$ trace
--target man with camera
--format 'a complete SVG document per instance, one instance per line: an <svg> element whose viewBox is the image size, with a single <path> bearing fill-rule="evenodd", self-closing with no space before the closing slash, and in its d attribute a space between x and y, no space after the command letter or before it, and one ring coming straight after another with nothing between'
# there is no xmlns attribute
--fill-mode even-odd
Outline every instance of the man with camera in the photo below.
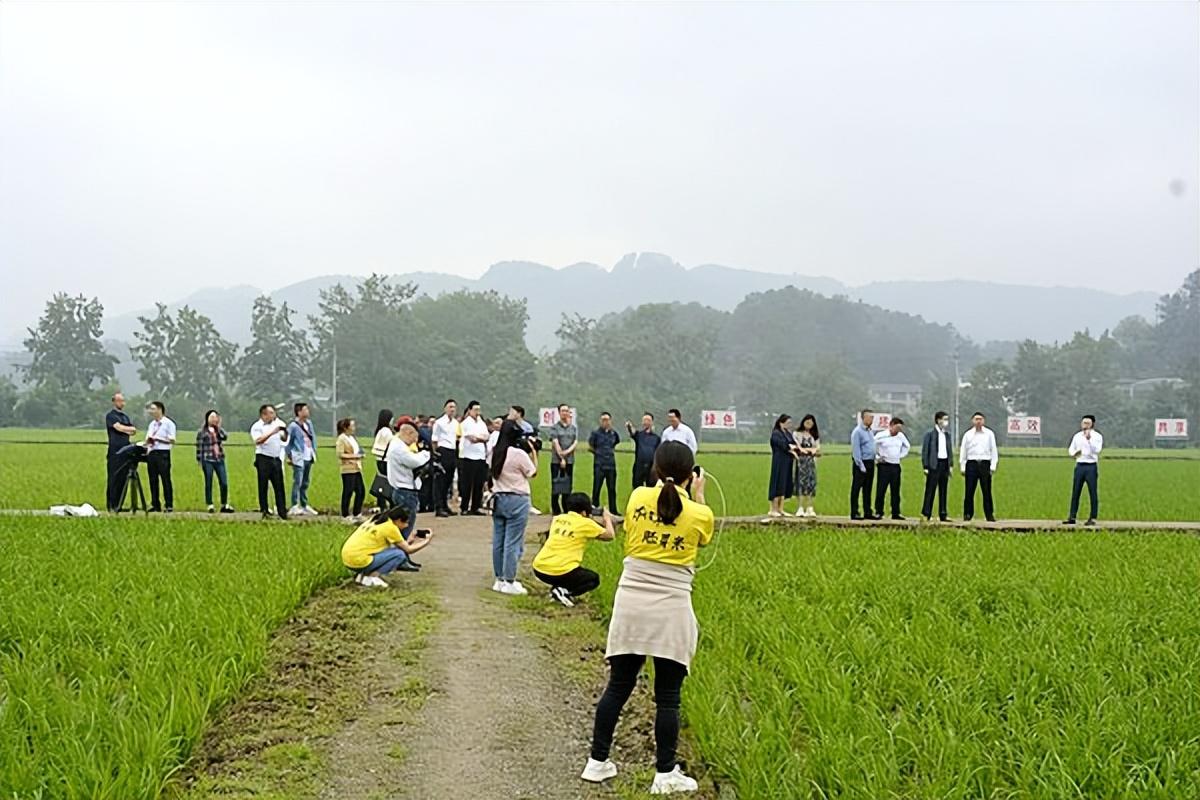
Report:
<svg viewBox="0 0 1200 800"><path fill-rule="evenodd" d="M405 419L398 424L397 432L388 447L386 456L387 466L387 480L392 489L392 499L394 506L408 508L408 519L401 533L407 541L415 526L420 503L419 494L423 481L435 477L428 474L435 466L440 473L440 464L431 463L431 451L420 446L417 428L410 419Z"/></svg>
<svg viewBox="0 0 1200 800"><path fill-rule="evenodd" d="M123 394L118 392L112 396L112 407L104 418L108 437L107 462L106 509L111 512L119 511L126 472L123 468L126 459L118 456L118 452L130 444L129 436L136 434L136 430L128 416L124 411L125 401Z"/></svg>
<svg viewBox="0 0 1200 800"><path fill-rule="evenodd" d="M265 404L260 407L260 419L251 426L250 433L255 446L255 464L260 512L265 520L271 516L268 506L268 486L273 487L279 519L286 520L288 516L283 477L282 457L285 445L288 438L287 427L277 416L275 408L272 404Z"/></svg>

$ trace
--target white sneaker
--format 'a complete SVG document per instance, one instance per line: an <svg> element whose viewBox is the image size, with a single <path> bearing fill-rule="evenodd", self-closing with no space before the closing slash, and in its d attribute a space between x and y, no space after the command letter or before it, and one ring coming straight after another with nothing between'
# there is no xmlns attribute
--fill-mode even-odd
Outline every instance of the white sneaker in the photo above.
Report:
<svg viewBox="0 0 1200 800"><path fill-rule="evenodd" d="M305 506L303 509L303 513L312 516L320 516L319 512L309 506Z"/></svg>
<svg viewBox="0 0 1200 800"><path fill-rule="evenodd" d="M818 516L813 507L809 506L805 515L812 518L816 518Z"/></svg>
<svg viewBox="0 0 1200 800"><path fill-rule="evenodd" d="M782 512L771 510L773 511L769 511L767 516L770 518L778 518L784 516Z"/></svg>
<svg viewBox="0 0 1200 800"><path fill-rule="evenodd" d="M362 586L364 577L362 573L356 573L355 575L354 582Z"/></svg>
<svg viewBox="0 0 1200 800"><path fill-rule="evenodd" d="M293 505L288 511L288 517L302 515L306 512L298 505Z"/></svg>
<svg viewBox="0 0 1200 800"><path fill-rule="evenodd" d="M668 773L656 773L654 780L649 790L649 794L667 794L679 792L692 792L697 791L698 787L697 781L685 775L677 764L673 771Z"/></svg>
<svg viewBox="0 0 1200 800"><path fill-rule="evenodd" d="M506 582L499 579L496 579L491 587L493 592L498 592L503 593L503 587Z"/></svg>
<svg viewBox="0 0 1200 800"><path fill-rule="evenodd" d="M363 585L369 587L388 588L389 584L379 577L375 576L366 576L363 580Z"/></svg>
<svg viewBox="0 0 1200 800"><path fill-rule="evenodd" d="M572 600L570 594L562 587L553 587L550 592L551 599L559 603L565 607L571 608L575 605Z"/></svg>
<svg viewBox="0 0 1200 800"><path fill-rule="evenodd" d="M517 591L520 594L528 594L528 591L519 580L514 580L510 583Z"/></svg>
<svg viewBox="0 0 1200 800"><path fill-rule="evenodd" d="M616 776L618 772L616 765L610 760L606 760L602 762L589 757L586 765L580 777L584 780L595 783L600 783Z"/></svg>
<svg viewBox="0 0 1200 800"><path fill-rule="evenodd" d="M210 513L214 513L215 509L214 505L210 504L207 507L207 512Z"/></svg>
<svg viewBox="0 0 1200 800"><path fill-rule="evenodd" d="M805 509L799 508L794 515L796 517L806 517L807 515Z"/></svg>
<svg viewBox="0 0 1200 800"><path fill-rule="evenodd" d="M544 513L535 507L531 506L529 512L531 515L535 515L539 516Z"/></svg>
<svg viewBox="0 0 1200 800"><path fill-rule="evenodd" d="M511 582L503 582L499 591L503 594L516 596L523 595L527 595L528 591L517 581Z"/></svg>

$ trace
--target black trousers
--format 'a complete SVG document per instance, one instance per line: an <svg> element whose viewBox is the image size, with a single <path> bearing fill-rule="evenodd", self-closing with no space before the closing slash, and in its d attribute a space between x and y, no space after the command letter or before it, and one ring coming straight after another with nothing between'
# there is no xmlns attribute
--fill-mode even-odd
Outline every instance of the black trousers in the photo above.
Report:
<svg viewBox="0 0 1200 800"><path fill-rule="evenodd" d="M890 490L890 511L893 518L901 516L901 465L884 462L878 462L877 467L877 477L875 496L875 513L878 517L883 515L883 511L885 494Z"/></svg>
<svg viewBox="0 0 1200 800"><path fill-rule="evenodd" d="M862 504L861 516L870 516L871 495L874 478L875 464L874 460L864 460L863 464L865 471L859 469L852 459L852 482L850 496L850 513L852 517L860 515L859 506L859 497L861 492Z"/></svg>
<svg viewBox="0 0 1200 800"><path fill-rule="evenodd" d="M482 495L488 472L487 462L481 459L464 459L458 459L459 491L461 503L460 508L462 512L479 511L482 506Z"/></svg>
<svg viewBox="0 0 1200 800"><path fill-rule="evenodd" d="M655 725L656 753L656 770L663 773L673 771L676 765L676 752L680 725L679 716L682 684L688 669L680 663L664 658L654 657L654 692L656 708ZM609 657L610 673L608 684L597 705L591 750L591 757L599 761L607 760L610 754L614 731L621 712L636 685L638 675L645 661L645 655L625 654Z"/></svg>
<svg viewBox="0 0 1200 800"><path fill-rule="evenodd" d="M1096 519L1098 515L1099 504L1098 497L1098 465L1094 463L1076 463L1073 479L1073 484L1068 519L1074 520L1076 518L1084 484L1088 487L1090 502L1090 510L1089 519Z"/></svg>
<svg viewBox="0 0 1200 800"><path fill-rule="evenodd" d="M278 514L281 519L287 519L287 498L285 493L282 463L280 459L262 454L256 454L255 461L260 512L264 514L269 513L268 502L268 485L273 486Z"/></svg>
<svg viewBox="0 0 1200 800"><path fill-rule="evenodd" d="M573 486L573 476L574 462L568 462L565 467L560 466L559 462L552 461L550 470L551 478L551 496L552 514L557 515L563 513L562 508L563 499L569 493L555 493L554 486L557 478L564 476L571 478L571 482Z"/></svg>
<svg viewBox="0 0 1200 800"><path fill-rule="evenodd" d="M365 496L365 485L361 472L341 473L342 489L340 509L343 517L351 516L351 500L353 500L353 515L357 516L362 512Z"/></svg>
<svg viewBox="0 0 1200 800"><path fill-rule="evenodd" d="M967 461L965 472L966 490L964 501L964 519L970 519L974 514L974 497L977 485L981 491L985 516L989 520L994 519L994 509L991 485L992 477L990 461Z"/></svg>
<svg viewBox="0 0 1200 800"><path fill-rule="evenodd" d="M926 475L922 513L922 517L931 518L933 505L934 494L937 493L938 498L939 520L948 518L947 501L947 496L950 468L948 459L939 459L935 469L930 469Z"/></svg>
<svg viewBox="0 0 1200 800"><path fill-rule="evenodd" d="M453 478L455 474L458 459L456 450L450 448L438 447L436 457L446 471L435 479L434 494L434 510L449 511L449 502L453 488Z"/></svg>
<svg viewBox="0 0 1200 800"><path fill-rule="evenodd" d="M109 512L117 510L121 502L121 495L127 475L127 471L121 468L123 460L110 453L107 457L106 507Z"/></svg>
<svg viewBox="0 0 1200 800"><path fill-rule="evenodd" d="M595 572L581 566L561 575L550 575L534 570L535 576L541 581L552 587L560 587L566 590L571 596L580 596L597 588L600 584L600 576Z"/></svg>
<svg viewBox="0 0 1200 800"><path fill-rule="evenodd" d="M608 507L610 512L614 515L618 514L616 503L616 483L617 473L615 465L608 467L594 466L593 471L592 504L594 508L600 506L600 494L602 486L607 486Z"/></svg>
<svg viewBox="0 0 1200 800"><path fill-rule="evenodd" d="M162 486L162 498L167 509L173 509L173 486L171 476L171 450L151 450L147 456L147 469L151 500L151 511L160 511L160 481Z"/></svg>
<svg viewBox="0 0 1200 800"><path fill-rule="evenodd" d="M653 462L635 462L633 467L631 487L634 489L647 486L653 486L654 482L652 478L653 470Z"/></svg>

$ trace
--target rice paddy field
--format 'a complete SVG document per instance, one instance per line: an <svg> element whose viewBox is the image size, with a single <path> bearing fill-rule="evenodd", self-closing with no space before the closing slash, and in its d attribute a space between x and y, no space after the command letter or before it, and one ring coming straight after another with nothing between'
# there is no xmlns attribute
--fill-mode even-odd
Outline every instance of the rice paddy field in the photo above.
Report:
<svg viewBox="0 0 1200 800"><path fill-rule="evenodd" d="M43 509L58 503L104 505L105 447L102 431L39 431L0 429L0 509ZM1194 488L1200 484L1200 450L1157 451L1112 449L1105 452L1100 472L1101 516L1110 520L1200 521L1200 498ZM993 484L997 514L1002 519L1061 519L1067 513L1073 466L1064 449L1003 449ZM719 515L738 516L762 514L768 510L767 488L770 460L764 449L716 444L710 453L701 447L699 461L718 481L721 489L708 498ZM819 462L816 510L823 515L847 515L851 468L847 448L832 446ZM227 458L232 503L239 511L257 510L256 479L248 434L232 433ZM176 510L203 510L203 478L189 435L182 433L172 459ZM336 511L340 500L340 480L331 437L323 438L309 493L311 502L322 511ZM905 461L902 483L903 513L911 517L919 516L924 481L916 452ZM618 508L624 508L632 467L631 453L618 453ZM534 505L549 510L549 470L545 458L541 459L542 473L534 482ZM591 492L591 459L581 453L575 468L575 489ZM962 515L963 478L956 474L950 487L950 513L955 517ZM368 486L375 472L368 458L363 473ZM290 474L284 478L290 492Z"/></svg>
<svg viewBox="0 0 1200 800"><path fill-rule="evenodd" d="M1018 534L957 530L797 528L728 525L702 555L693 597L703 636L684 694L684 722L709 771L738 798L1200 798L1200 537L1188 532L1055 532ZM155 518L75 520L3 515L0 537L0 798L155 798L184 765L217 708L237 696L262 666L269 637L301 602L346 578L336 555L346 527ZM104 446L96 435L78 432L6 431L0 438L0 509L39 509L58 502L103 504ZM1199 519L1200 462L1190 453L1112 452L1101 466L1102 517L1184 522ZM995 488L999 517L1061 519L1067 503L1072 462L1050 454L1003 451ZM718 514L760 514L766 510L767 455L754 451L704 453L699 460L722 485L708 497ZM593 544L586 559L605 581L583 608L560 612L607 615L621 560L619 545ZM817 510L826 514L847 514L848 455L833 451L821 465ZM179 446L174 468L178 510L202 508L202 481L189 446ZM257 508L250 447L230 448L233 502L241 511ZM322 448L310 494L319 508L332 511L341 491L332 449ZM905 512L915 517L920 499L919 462L912 460L904 484ZM576 487L591 486L587 457L577 466ZM534 503L548 509L547 480L539 479ZM961 512L961 478L950 494L952 516ZM624 499L629 466L626 454L620 464Z"/></svg>

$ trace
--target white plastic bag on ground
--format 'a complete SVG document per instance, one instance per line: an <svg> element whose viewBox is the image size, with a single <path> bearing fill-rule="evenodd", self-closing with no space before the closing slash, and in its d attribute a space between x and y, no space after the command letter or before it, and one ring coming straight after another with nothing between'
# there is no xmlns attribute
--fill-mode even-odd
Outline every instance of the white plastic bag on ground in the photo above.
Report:
<svg viewBox="0 0 1200 800"><path fill-rule="evenodd" d="M86 503L80 506L66 505L56 505L50 507L49 512L52 516L91 517L99 516L97 510L89 503Z"/></svg>

